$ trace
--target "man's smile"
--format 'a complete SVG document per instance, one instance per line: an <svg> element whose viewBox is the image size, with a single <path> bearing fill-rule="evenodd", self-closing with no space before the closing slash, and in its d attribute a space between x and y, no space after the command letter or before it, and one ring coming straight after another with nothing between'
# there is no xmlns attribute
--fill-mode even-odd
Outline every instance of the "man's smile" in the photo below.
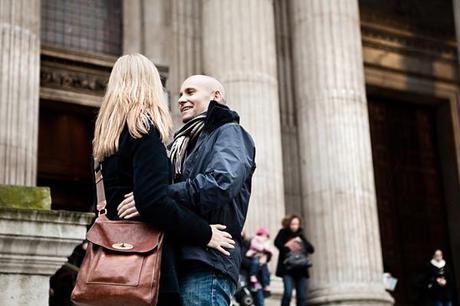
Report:
<svg viewBox="0 0 460 306"><path fill-rule="evenodd" d="M182 113L192 109L194 107L192 106L183 106L182 108L181 106L180 112Z"/></svg>

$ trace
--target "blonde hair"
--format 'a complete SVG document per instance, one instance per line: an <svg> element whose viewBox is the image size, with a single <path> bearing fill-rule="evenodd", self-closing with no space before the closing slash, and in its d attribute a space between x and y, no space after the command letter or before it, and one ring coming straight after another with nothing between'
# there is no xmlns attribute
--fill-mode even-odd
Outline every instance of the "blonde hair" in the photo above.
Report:
<svg viewBox="0 0 460 306"><path fill-rule="evenodd" d="M154 64L142 54L128 54L120 57L115 63L111 72L106 91L96 122L93 143L93 153L96 160L100 163L107 157L115 153L118 149L120 135L126 123L130 134L133 138L140 138L149 132L150 125L154 125L158 129L163 142L167 142L172 124L172 120L167 106L159 73Z"/></svg>

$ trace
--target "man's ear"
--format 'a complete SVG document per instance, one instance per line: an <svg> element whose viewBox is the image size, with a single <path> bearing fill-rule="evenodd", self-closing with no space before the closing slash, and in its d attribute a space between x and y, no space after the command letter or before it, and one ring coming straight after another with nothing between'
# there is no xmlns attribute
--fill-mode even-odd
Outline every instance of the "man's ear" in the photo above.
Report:
<svg viewBox="0 0 460 306"><path fill-rule="evenodd" d="M224 103L224 98L222 94L219 90L215 90L217 91L214 91L213 96L213 100L218 101L216 102L224 104L225 102Z"/></svg>

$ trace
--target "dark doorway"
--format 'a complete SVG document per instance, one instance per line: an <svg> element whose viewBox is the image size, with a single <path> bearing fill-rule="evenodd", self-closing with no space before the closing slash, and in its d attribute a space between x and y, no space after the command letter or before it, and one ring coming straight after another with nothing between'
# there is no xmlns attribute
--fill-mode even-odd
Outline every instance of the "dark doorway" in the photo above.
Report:
<svg viewBox="0 0 460 306"><path fill-rule="evenodd" d="M93 136L94 122L97 110L93 108L78 106L69 104L46 101L41 101L39 124L38 168L37 185L50 187L51 191L53 209L84 211L89 211L93 203L93 182L91 168L91 141Z"/></svg>
<svg viewBox="0 0 460 306"><path fill-rule="evenodd" d="M452 263L443 179L439 150L436 118L437 106L428 104L417 104L380 97L370 96L368 100L375 180L384 265L384 269L400 280L393 295L397 306L422 305L417 302L421 273L430 260L434 250L438 248L443 250L448 263Z"/></svg>

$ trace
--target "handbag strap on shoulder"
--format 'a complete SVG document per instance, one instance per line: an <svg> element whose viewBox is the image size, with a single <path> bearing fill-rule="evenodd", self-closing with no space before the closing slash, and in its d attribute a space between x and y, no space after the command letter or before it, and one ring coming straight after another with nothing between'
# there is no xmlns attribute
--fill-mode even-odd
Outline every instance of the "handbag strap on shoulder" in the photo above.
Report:
<svg viewBox="0 0 460 306"><path fill-rule="evenodd" d="M103 178L102 171L102 165L96 161L94 163L95 179L97 195L97 204L98 216L102 215L107 213L106 204L106 198L105 194Z"/></svg>

